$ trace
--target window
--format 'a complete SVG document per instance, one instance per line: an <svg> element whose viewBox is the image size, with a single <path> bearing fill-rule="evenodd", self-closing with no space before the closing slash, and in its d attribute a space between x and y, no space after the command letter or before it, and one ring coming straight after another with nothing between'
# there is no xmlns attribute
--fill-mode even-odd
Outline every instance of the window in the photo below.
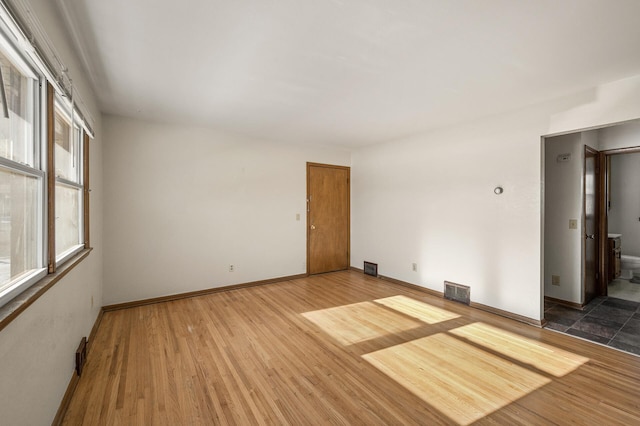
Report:
<svg viewBox="0 0 640 426"><path fill-rule="evenodd" d="M0 37L0 291L0 305L5 303L25 288L45 275L43 243L44 239L44 190L45 176L40 160L40 138L36 137L38 129L39 81L33 72L6 41Z"/></svg>
<svg viewBox="0 0 640 426"><path fill-rule="evenodd" d="M83 207L82 142L82 130L74 121L71 115L66 112L60 103L56 103L54 115L54 150L55 180L55 246L56 262L62 262L71 255L83 248L83 228L82 224L83 216Z"/></svg>
<svg viewBox="0 0 640 426"><path fill-rule="evenodd" d="M59 76L52 72L12 19L7 17L5 9L0 5L0 308L28 288L32 289L24 301L9 308L12 313L20 312L62 276L50 275L51 280L43 279L66 261L70 268L87 255L75 256L88 246L89 230L88 156L89 142L88 127L71 99L72 83L67 75Z"/></svg>

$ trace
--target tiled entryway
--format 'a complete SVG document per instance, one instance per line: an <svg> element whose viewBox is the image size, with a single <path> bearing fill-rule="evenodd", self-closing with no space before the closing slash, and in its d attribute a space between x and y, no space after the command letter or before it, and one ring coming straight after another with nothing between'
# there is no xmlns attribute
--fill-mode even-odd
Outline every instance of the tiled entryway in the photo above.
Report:
<svg viewBox="0 0 640 426"><path fill-rule="evenodd" d="M545 301L545 318L547 322L546 328L555 330L599 343L635 354L640 356L640 302L618 299L611 297L600 297L591 301L582 311L570 308L551 302Z"/></svg>

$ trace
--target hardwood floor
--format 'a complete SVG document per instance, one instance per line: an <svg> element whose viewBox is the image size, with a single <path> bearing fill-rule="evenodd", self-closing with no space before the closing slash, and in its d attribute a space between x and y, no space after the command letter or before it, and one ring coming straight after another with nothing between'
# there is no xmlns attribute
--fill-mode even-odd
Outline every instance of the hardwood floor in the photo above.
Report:
<svg viewBox="0 0 640 426"><path fill-rule="evenodd" d="M510 424L640 424L640 358L544 329L532 327L355 272L348 271L104 313L84 371L64 419L64 424L208 425L213 424Z"/></svg>

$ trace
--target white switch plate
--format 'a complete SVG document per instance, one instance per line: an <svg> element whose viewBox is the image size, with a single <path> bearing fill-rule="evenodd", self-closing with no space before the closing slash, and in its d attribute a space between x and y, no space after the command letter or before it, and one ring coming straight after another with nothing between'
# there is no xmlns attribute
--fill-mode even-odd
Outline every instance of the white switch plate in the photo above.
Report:
<svg viewBox="0 0 640 426"><path fill-rule="evenodd" d="M300 213L297 213L296 216L296 221L300 221L301 215L300 217Z"/></svg>
<svg viewBox="0 0 640 426"><path fill-rule="evenodd" d="M569 222L569 229L577 229L577 219L570 219Z"/></svg>

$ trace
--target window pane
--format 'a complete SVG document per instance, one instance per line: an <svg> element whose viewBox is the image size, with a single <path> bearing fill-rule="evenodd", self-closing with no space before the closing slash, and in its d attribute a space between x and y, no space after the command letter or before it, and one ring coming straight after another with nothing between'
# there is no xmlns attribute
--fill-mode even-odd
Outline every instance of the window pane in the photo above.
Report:
<svg viewBox="0 0 640 426"><path fill-rule="evenodd" d="M33 122L34 118L33 97L33 79L24 76L2 51L0 51L0 70L2 77L0 87L0 156L24 164L34 166Z"/></svg>
<svg viewBox="0 0 640 426"><path fill-rule="evenodd" d="M38 178L28 176L0 169L0 291L8 287L12 281L33 270L39 268L38 241L38 211L39 207L38 198Z"/></svg>
<svg viewBox="0 0 640 426"><path fill-rule="evenodd" d="M80 221L81 189L57 183L55 194L55 211L56 221L55 226L56 234L55 238L56 250L56 256L59 256L68 250L81 244Z"/></svg>
<svg viewBox="0 0 640 426"><path fill-rule="evenodd" d="M56 111L55 116L55 173L57 177L63 178L73 182L79 182L79 154L79 130L71 126L70 120L65 117L60 111ZM72 133L72 127L74 130Z"/></svg>

